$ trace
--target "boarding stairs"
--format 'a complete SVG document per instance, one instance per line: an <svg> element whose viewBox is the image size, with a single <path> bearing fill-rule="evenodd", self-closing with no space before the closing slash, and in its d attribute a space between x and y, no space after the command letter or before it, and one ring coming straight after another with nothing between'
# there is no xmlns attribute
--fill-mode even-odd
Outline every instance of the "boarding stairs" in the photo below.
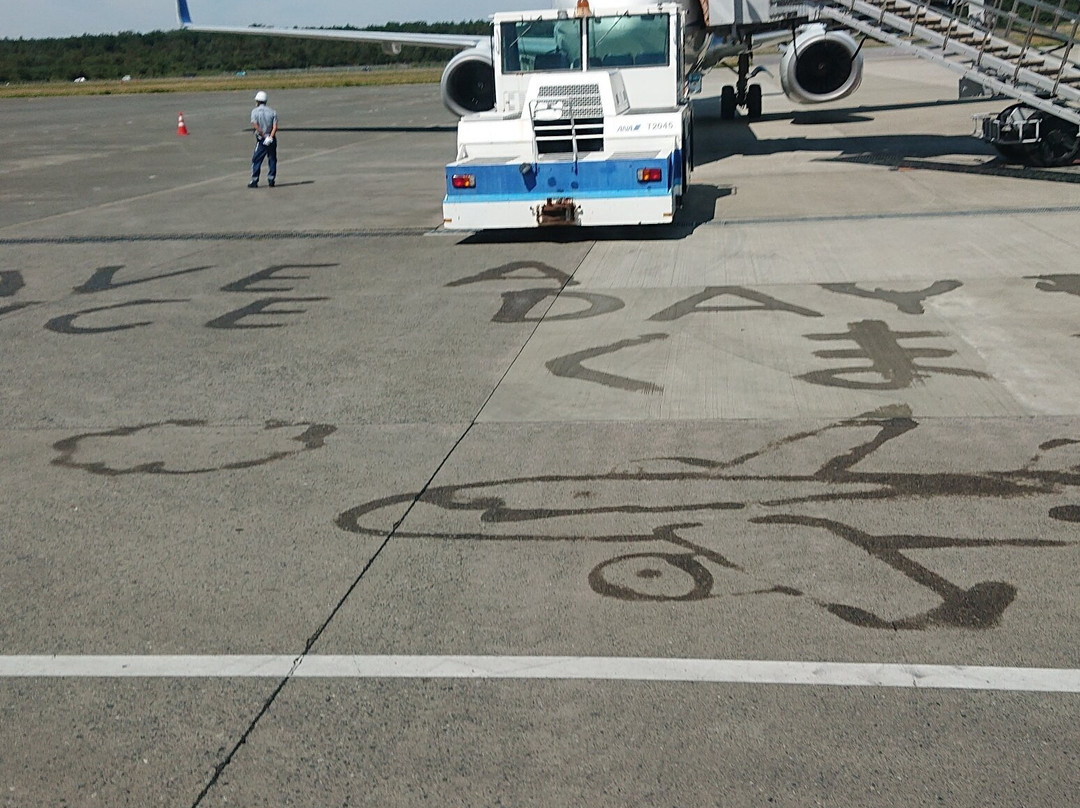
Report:
<svg viewBox="0 0 1080 808"><path fill-rule="evenodd" d="M830 21L955 71L971 85L980 86L989 95L1012 97L1017 102L997 115L977 116L979 133L1005 156L1043 166L1072 164L1080 151L1080 49L1078 42L1080 4L1075 0L988 0L941 5L924 0L775 0L773 12L798 13L819 21Z"/></svg>

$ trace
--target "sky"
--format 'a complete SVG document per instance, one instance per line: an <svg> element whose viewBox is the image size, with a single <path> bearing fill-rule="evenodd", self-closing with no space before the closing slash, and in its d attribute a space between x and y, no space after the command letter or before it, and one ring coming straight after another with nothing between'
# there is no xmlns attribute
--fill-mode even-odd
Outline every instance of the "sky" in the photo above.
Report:
<svg viewBox="0 0 1080 808"><path fill-rule="evenodd" d="M359 27L391 21L458 21L484 18L495 12L551 7L548 0L396 0L385 2L374 0L198 0L188 0L192 19L205 24L246 25L254 23L293 26L318 26L351 25ZM42 38L136 31L170 30L178 27L175 0L0 0L0 38Z"/></svg>

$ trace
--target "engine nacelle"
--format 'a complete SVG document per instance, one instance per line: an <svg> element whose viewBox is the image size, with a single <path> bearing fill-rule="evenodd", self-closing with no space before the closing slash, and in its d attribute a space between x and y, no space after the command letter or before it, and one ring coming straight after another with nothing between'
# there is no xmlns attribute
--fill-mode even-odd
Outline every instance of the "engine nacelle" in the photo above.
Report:
<svg viewBox="0 0 1080 808"><path fill-rule="evenodd" d="M491 47L489 43L483 43L475 47L458 53L445 67L441 80L441 92L443 103L450 111L459 116L492 109L495 105L495 77Z"/></svg>
<svg viewBox="0 0 1080 808"><path fill-rule="evenodd" d="M853 93L861 83L863 64L860 48L852 36L842 31L827 31L823 24L812 24L801 29L794 41L785 51L781 59L780 76L782 89L789 98L800 103L821 103L841 99Z"/></svg>

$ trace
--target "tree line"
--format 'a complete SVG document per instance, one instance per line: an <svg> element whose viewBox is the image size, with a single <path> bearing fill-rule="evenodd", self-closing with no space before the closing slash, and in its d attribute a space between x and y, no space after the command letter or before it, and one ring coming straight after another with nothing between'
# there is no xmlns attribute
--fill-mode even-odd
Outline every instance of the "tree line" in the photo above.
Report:
<svg viewBox="0 0 1080 808"><path fill-rule="evenodd" d="M50 39L0 39L0 82L71 81L80 76L91 80L173 77L254 70L300 69L364 65L444 63L449 53L443 48L404 47L400 55L387 54L379 44L343 41L245 35L212 34L178 30L142 34L129 32ZM392 23L363 29L399 32L489 34L490 22L478 20L456 23Z"/></svg>

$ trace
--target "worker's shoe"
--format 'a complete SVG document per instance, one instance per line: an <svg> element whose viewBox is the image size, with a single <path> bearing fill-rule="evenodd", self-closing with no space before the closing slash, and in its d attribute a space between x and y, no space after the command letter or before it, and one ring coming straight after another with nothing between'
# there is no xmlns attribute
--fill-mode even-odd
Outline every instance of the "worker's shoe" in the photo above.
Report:
<svg viewBox="0 0 1080 808"><path fill-rule="evenodd" d="M250 188L254 188L258 187L258 182L257 180L253 180L248 183L247 187Z"/></svg>
<svg viewBox="0 0 1080 808"><path fill-rule="evenodd" d="M268 186L272 188L273 187L275 187L275 180L271 179L272 180L268 180Z"/></svg>

